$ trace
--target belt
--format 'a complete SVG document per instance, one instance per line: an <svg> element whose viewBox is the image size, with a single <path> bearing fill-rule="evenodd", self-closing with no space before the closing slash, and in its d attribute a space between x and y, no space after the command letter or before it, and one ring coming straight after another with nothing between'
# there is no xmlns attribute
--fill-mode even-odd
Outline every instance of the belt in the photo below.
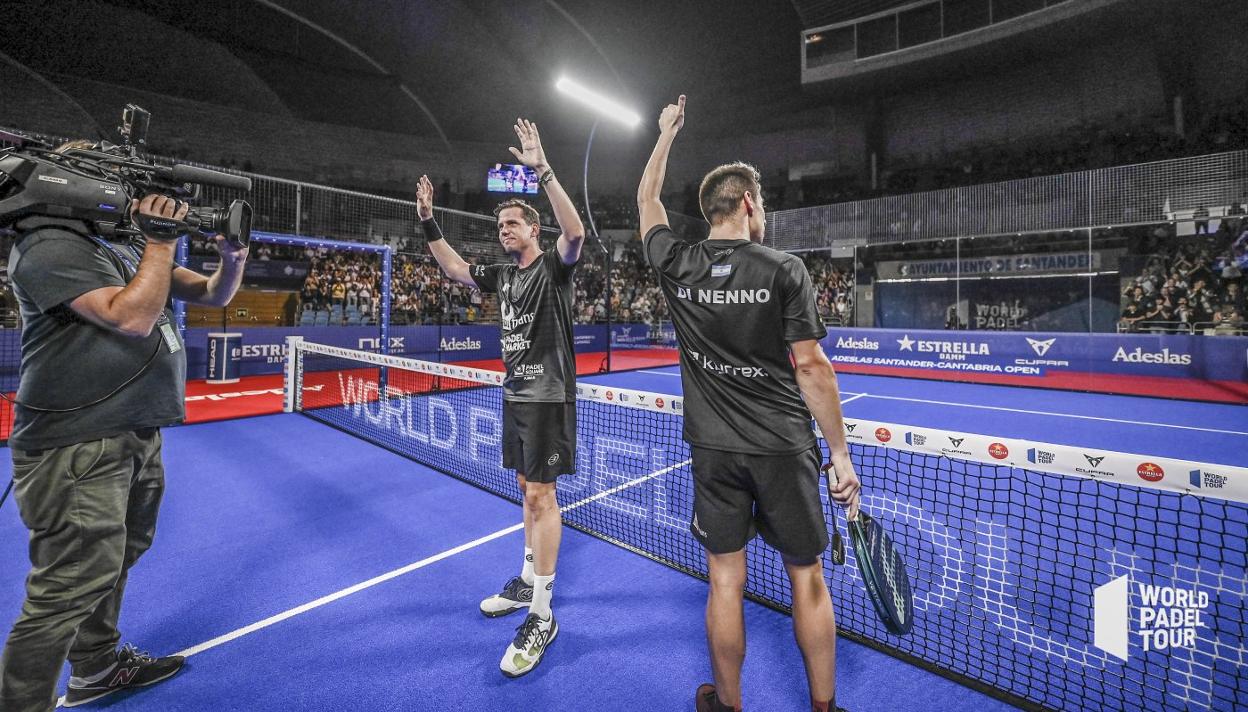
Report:
<svg viewBox="0 0 1248 712"><path fill-rule="evenodd" d="M159 427L146 427L131 431L134 435L141 439L145 440L149 439L159 432ZM38 449L23 450L26 455L32 457L39 457L55 448L42 448Z"/></svg>

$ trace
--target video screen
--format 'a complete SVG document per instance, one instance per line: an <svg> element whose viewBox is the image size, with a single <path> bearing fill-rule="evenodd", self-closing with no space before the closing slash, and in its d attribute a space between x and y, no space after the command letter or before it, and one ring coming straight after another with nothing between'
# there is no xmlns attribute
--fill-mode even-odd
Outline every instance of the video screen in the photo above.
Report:
<svg viewBox="0 0 1248 712"><path fill-rule="evenodd" d="M487 172L487 192L536 194L538 190L538 177L533 170L523 165L515 164L504 164L498 163Z"/></svg>

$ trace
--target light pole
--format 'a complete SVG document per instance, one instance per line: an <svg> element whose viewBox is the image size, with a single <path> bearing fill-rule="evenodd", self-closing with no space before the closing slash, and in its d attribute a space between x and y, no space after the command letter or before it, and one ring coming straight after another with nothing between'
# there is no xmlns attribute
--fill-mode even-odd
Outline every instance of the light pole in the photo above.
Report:
<svg viewBox="0 0 1248 712"><path fill-rule="evenodd" d="M601 119L596 118L590 129L583 163L583 190L586 215L589 222L590 232L595 242L605 255L604 280L604 292L606 323L607 349L606 359L600 371L611 371L612 347L611 271L613 259L612 249L605 245L599 236L594 222L588 189L588 179L589 159L596 130ZM635 128L641 120L639 115L615 101L586 88L578 83L562 76L556 83L556 89L591 109L600 117L604 116L613 119L630 128Z"/></svg>

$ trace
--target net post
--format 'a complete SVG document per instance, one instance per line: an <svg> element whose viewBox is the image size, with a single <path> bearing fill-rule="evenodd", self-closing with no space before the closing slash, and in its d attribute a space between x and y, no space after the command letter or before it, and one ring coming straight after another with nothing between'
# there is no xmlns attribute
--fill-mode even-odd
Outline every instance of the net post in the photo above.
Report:
<svg viewBox="0 0 1248 712"><path fill-rule="evenodd" d="M381 252L382 266L382 277L380 291L380 305L378 318L380 323L380 353L387 356L390 352L389 345L389 325L391 313L392 285L392 265L393 249L387 244ZM386 367L381 367L379 377L379 390L381 394L387 394L388 373Z"/></svg>
<svg viewBox="0 0 1248 712"><path fill-rule="evenodd" d="M301 346L304 339L299 336L287 336L286 341L286 359L283 394L283 412L287 413L296 412L301 409L302 379L302 351Z"/></svg>
<svg viewBox="0 0 1248 712"><path fill-rule="evenodd" d="M185 342L187 310L185 301L177 299L173 299L173 307L175 327ZM188 261L189 249L188 242L189 238L179 239L176 249L175 264L181 267L185 267Z"/></svg>

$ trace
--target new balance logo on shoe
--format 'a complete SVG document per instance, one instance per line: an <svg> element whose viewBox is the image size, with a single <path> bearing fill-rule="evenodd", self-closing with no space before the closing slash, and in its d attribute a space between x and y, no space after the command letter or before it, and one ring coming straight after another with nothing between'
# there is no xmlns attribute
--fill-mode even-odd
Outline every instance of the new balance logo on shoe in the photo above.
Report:
<svg viewBox="0 0 1248 712"><path fill-rule="evenodd" d="M110 687L129 685L133 680L139 671L139 667L136 666L132 667L120 668L108 686Z"/></svg>

